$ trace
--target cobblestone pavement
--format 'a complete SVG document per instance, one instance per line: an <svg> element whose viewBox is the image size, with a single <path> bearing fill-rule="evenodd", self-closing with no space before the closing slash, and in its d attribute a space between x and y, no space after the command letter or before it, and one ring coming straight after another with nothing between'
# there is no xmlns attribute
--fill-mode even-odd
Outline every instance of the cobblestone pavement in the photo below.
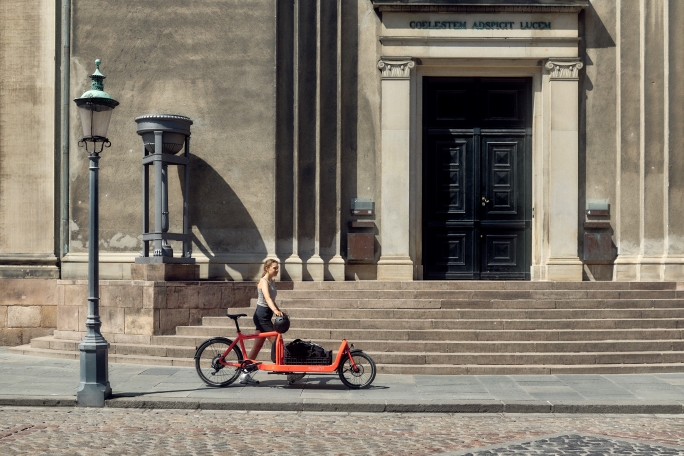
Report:
<svg viewBox="0 0 684 456"><path fill-rule="evenodd" d="M684 449L669 446L657 445L634 441L586 435L562 435L518 443L485 450L470 451L455 453L451 455L476 456L503 455L584 455L589 456L594 455L598 456L613 455L649 455L653 456L664 455L675 455L684 454Z"/></svg>
<svg viewBox="0 0 684 456"><path fill-rule="evenodd" d="M512 414L384 414L208 411L15 407L1 407L0 412L0 455L86 455L95 451L102 455L272 455L413 455L570 454L574 455L637 454L684 454L684 415L596 415Z"/></svg>

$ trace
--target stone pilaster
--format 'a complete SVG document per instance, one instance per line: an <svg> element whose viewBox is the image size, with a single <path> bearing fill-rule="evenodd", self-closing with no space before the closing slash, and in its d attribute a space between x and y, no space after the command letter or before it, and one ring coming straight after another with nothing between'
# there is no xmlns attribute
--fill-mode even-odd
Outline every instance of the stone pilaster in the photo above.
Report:
<svg viewBox="0 0 684 456"><path fill-rule="evenodd" d="M578 256L578 158L579 136L579 97L578 93L579 73L584 64L576 58L548 59L545 68L549 71L550 85L550 133L548 211L549 229L549 256L547 262L547 280L582 280L582 264Z"/></svg>
<svg viewBox="0 0 684 456"><path fill-rule="evenodd" d="M381 224L380 228L381 254L378 266L377 276L379 280L413 280L413 264L409 252L409 230L410 224L409 197L410 149L410 86L411 70L415 65L412 59L407 57L381 58L377 65L381 73L382 102L381 117L382 144L381 149Z"/></svg>

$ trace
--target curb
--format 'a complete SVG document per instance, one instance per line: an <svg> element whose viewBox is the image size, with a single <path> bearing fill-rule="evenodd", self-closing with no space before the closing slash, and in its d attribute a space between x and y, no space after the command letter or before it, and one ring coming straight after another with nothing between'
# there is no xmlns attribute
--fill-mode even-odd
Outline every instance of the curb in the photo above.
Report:
<svg viewBox="0 0 684 456"><path fill-rule="evenodd" d="M4 395L0 395L0 406L31 407L73 407L77 406L77 401L75 396L39 396L21 397Z"/></svg>
<svg viewBox="0 0 684 456"><path fill-rule="evenodd" d="M636 403L609 403L530 401L461 401L429 402L407 401L400 402L380 401L353 402L347 401L323 401L312 399L305 399L300 401L256 402L248 400L226 400L183 398L172 398L116 397L105 401L106 408L202 410L226 410L284 412L395 413L459 413L476 414L507 413L524 414L528 413L587 414L684 414L684 403L676 402ZM23 397L0 395L0 406L9 407L77 407L76 396L44 396Z"/></svg>
<svg viewBox="0 0 684 456"><path fill-rule="evenodd" d="M224 401L212 399L192 399L186 398L173 400L141 398L116 398L107 400L105 406L111 408L168 409L226 410L309 412L333 412L352 413L356 412L375 413L462 413L467 414L515 413L520 414L530 413L583 414L684 414L684 403L612 403L528 402L480 401L434 402L402 402L380 401L352 402L348 401L336 402L307 399L299 401L268 402L264 403L247 400L234 400Z"/></svg>

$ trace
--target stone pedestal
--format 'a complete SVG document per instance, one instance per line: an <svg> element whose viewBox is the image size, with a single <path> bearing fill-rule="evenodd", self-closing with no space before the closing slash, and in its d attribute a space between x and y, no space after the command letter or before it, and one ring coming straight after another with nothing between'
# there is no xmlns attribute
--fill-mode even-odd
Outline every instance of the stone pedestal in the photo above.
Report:
<svg viewBox="0 0 684 456"><path fill-rule="evenodd" d="M294 254L279 263L281 263L281 280L296 281L303 281L303 263L301 258L296 254Z"/></svg>
<svg viewBox="0 0 684 456"><path fill-rule="evenodd" d="M345 280L345 262L343 258L339 255L335 255L327 264L326 269L326 280L343 281Z"/></svg>
<svg viewBox="0 0 684 456"><path fill-rule="evenodd" d="M323 281L325 276L325 264L322 258L318 255L314 255L305 262L304 267L305 269L304 274L304 278L309 280L318 281Z"/></svg>
<svg viewBox="0 0 684 456"><path fill-rule="evenodd" d="M199 325L204 316L224 316L227 309L249 307L251 299L257 296L256 282L163 281L109 281L100 281L100 315L102 323L101 332L107 341L114 343L136 343L149 344L152 336L175 334L176 326ZM59 339L78 340L83 338L87 313L87 280L59 280L56 285L57 316L55 337ZM291 288L292 284L278 283L278 289Z"/></svg>
<svg viewBox="0 0 684 456"><path fill-rule="evenodd" d="M195 281L200 279L200 266L195 264L167 264L159 263L157 264L131 264L131 279L136 280L162 282L167 281Z"/></svg>

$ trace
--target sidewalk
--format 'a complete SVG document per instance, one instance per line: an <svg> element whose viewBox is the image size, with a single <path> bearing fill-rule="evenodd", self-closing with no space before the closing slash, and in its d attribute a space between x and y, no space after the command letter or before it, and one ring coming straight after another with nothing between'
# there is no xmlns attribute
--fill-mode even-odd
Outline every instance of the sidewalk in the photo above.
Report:
<svg viewBox="0 0 684 456"><path fill-rule="evenodd" d="M260 372L254 377L262 382L256 386L231 385L225 388L212 388L204 385L192 368L110 364L109 377L114 396L106 402L106 407L129 408L287 411L376 412L517 413L639 413L684 414L684 373L605 375L572 375L448 376L426 375L378 375L369 389L351 390L344 387L337 376L308 376L298 384L288 386L284 376ZM9 354L0 346L0 406L75 406L79 375L79 362L75 361Z"/></svg>

